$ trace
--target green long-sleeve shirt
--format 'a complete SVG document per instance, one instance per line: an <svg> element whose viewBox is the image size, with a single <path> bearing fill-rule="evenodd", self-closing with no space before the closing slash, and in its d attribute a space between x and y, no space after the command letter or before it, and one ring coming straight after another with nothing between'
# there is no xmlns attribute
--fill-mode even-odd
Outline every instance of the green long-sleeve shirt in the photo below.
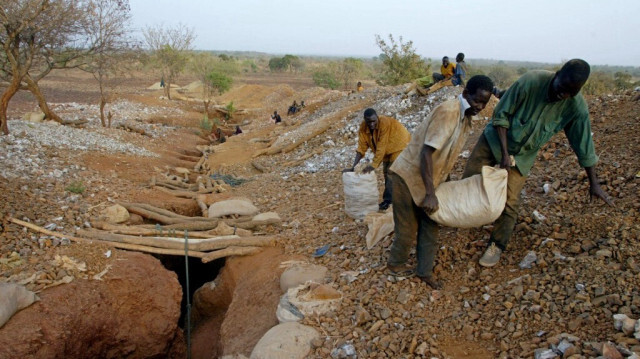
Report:
<svg viewBox="0 0 640 359"><path fill-rule="evenodd" d="M563 129L582 167L593 167L597 162L598 158L595 152L591 132L588 108L584 99L580 94L562 101L550 102L548 98L548 90L554 75L553 71L529 71L518 79L508 90L500 100L494 111L491 122L486 126L484 132L493 153L498 162L502 159L500 141L495 127L507 127L507 146L509 154L515 156L517 169L526 177L529 173L535 161L539 149L556 133Z"/></svg>

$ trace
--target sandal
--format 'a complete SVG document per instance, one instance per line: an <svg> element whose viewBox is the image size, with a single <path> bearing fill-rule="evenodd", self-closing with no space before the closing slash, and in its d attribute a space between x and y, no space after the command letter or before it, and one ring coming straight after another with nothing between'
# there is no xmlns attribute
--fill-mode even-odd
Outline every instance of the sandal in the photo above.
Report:
<svg viewBox="0 0 640 359"><path fill-rule="evenodd" d="M438 290L442 288L441 283L431 276L427 276L423 277L421 276L417 276L418 280L419 279L430 287L435 290Z"/></svg>
<svg viewBox="0 0 640 359"><path fill-rule="evenodd" d="M415 275L415 271L413 268L406 265L402 265L396 266L387 265L387 271L390 275L398 277L411 277Z"/></svg>

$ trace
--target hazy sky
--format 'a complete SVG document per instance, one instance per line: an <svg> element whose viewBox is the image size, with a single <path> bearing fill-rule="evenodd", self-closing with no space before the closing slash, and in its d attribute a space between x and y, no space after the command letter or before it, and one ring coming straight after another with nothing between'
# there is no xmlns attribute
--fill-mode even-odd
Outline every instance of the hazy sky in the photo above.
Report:
<svg viewBox="0 0 640 359"><path fill-rule="evenodd" d="M181 23L193 28L197 36L194 44L196 49L209 50L246 50L278 54L311 55L375 56L381 53L375 42L374 34L402 36L405 41L411 40L420 55L437 59L445 55L453 57L459 52L464 52L468 58L481 58L549 62L556 63L572 58L582 58L593 64L629 65L640 66L640 0L538 0L530 1L510 0L407 1L399 0L217 0L130 0L134 26L138 30L150 25L160 24L173 25Z"/></svg>

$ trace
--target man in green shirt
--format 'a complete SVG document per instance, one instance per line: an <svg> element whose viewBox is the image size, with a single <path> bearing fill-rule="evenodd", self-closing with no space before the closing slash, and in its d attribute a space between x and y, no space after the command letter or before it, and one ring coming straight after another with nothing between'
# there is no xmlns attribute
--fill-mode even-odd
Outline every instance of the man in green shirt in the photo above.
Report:
<svg viewBox="0 0 640 359"><path fill-rule="evenodd" d="M494 224L489 245L479 262L482 266L491 267L497 264L511 236L518 214L522 189L540 148L556 133L563 129L572 148L577 155L580 166L584 167L590 183L590 196L600 198L608 204L613 205L607 194L600 188L594 167L598 159L595 153L591 132L588 108L580 90L588 78L590 71L588 63L579 59L573 59L564 64L558 72L542 71L530 71L517 80L506 92L494 110L492 121L486 127L473 150L463 174L464 178L480 173L483 165L498 165L509 170L506 207ZM510 156L515 157L515 165L512 166Z"/></svg>

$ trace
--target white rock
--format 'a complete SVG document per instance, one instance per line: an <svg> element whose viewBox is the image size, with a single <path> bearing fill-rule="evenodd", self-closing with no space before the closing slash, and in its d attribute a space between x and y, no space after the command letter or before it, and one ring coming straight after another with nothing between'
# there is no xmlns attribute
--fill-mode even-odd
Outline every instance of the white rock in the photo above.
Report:
<svg viewBox="0 0 640 359"><path fill-rule="evenodd" d="M617 331L621 331L622 329L623 323L625 319L628 319L628 316L624 314L614 314L613 317L614 323L614 327Z"/></svg>
<svg viewBox="0 0 640 359"><path fill-rule="evenodd" d="M311 346L311 341L320 337L319 333L313 328L294 322L286 322L278 325L270 329L259 341L254 348L249 359L305 359L310 352Z"/></svg>
<svg viewBox="0 0 640 359"><path fill-rule="evenodd" d="M208 218L218 218L227 215L235 214L240 215L247 215L251 216L256 215L259 211L259 209L251 203L251 201L247 199L232 199L214 203L209 207Z"/></svg>
<svg viewBox="0 0 640 359"><path fill-rule="evenodd" d="M100 217L104 220L110 223L115 224L126 222L130 217L130 215L126 208L118 204L116 204L102 210L100 213Z"/></svg>

